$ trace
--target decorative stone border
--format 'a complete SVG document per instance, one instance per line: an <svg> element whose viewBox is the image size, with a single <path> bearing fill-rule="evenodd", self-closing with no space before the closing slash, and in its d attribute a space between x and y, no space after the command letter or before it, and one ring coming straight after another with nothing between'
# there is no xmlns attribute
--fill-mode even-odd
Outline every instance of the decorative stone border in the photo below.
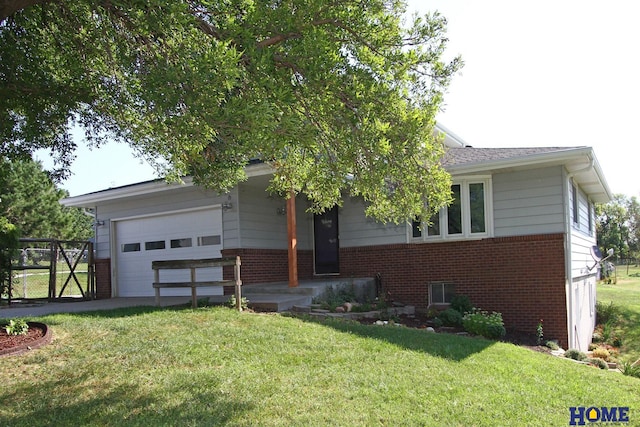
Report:
<svg viewBox="0 0 640 427"><path fill-rule="evenodd" d="M43 336L35 340L10 348L4 350L0 350L0 357L16 355L19 355L29 351L43 346L49 344L52 340L52 333L50 328L45 324L38 322L27 322L29 328L37 328L43 330Z"/></svg>

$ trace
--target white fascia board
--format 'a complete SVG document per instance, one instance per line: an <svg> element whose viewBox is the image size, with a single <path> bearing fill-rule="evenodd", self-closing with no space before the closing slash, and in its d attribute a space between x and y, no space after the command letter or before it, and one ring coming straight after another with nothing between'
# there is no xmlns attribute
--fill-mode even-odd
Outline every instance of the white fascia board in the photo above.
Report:
<svg viewBox="0 0 640 427"><path fill-rule="evenodd" d="M436 123L435 130L440 133L444 134L445 139L444 142L445 146L451 148L464 147L468 145L463 139L454 133L446 127L440 123Z"/></svg>
<svg viewBox="0 0 640 427"><path fill-rule="evenodd" d="M61 200L60 203L66 206L73 207L91 207L96 205L97 203L102 202L130 197L135 197L170 190L182 186L188 187L193 186L193 181L191 177L182 178L183 183L168 183L162 179L119 187L67 198Z"/></svg>
<svg viewBox="0 0 640 427"><path fill-rule="evenodd" d="M61 200L60 203L69 207L93 207L100 203L124 198L135 197L171 190L180 187L190 187L194 185L192 177L183 177L181 183L167 183L165 180L161 179L119 187L67 198ZM248 165L244 170L248 178L253 177L271 174L275 171L269 164L262 163L252 165Z"/></svg>

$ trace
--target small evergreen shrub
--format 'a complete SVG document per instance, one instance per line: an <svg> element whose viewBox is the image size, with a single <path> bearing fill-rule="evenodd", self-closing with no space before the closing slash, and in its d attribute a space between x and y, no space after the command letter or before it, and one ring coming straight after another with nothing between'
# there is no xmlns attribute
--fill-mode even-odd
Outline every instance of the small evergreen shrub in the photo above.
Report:
<svg viewBox="0 0 640 427"><path fill-rule="evenodd" d="M585 361L587 358L586 354L576 349L568 349L564 354L565 357L568 358L579 361Z"/></svg>
<svg viewBox="0 0 640 427"><path fill-rule="evenodd" d="M444 326L461 326L463 317L460 312L451 308L449 308L439 313L438 317L442 322Z"/></svg>
<svg viewBox="0 0 640 427"><path fill-rule="evenodd" d="M230 308L234 309L236 308L236 304L237 302L235 294L231 294L229 299L227 302L227 306ZM241 310L245 311L248 307L249 302L246 297L241 297L240 304Z"/></svg>
<svg viewBox="0 0 640 427"><path fill-rule="evenodd" d="M465 330L471 334L480 335L486 338L493 339L501 339L506 333L501 313L493 312L491 313L477 309L474 309L463 316L462 323Z"/></svg>
<svg viewBox="0 0 640 427"><path fill-rule="evenodd" d="M462 295L454 295L451 300L450 308L455 310L459 312L463 315L468 312L472 311L473 307L470 300L468 296Z"/></svg>

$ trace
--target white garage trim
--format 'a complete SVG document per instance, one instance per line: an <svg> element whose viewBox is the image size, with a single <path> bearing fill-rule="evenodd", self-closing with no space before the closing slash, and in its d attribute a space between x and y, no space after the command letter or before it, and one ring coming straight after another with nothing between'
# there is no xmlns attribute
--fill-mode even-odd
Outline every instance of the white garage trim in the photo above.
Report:
<svg viewBox="0 0 640 427"><path fill-rule="evenodd" d="M115 218L111 220L110 234L112 267L111 271L112 297L153 296L151 261L158 260L220 257L223 243L222 211L220 203L202 207ZM221 280L221 269L202 272L210 280ZM221 288L203 289L203 295L213 295L221 293ZM191 295L180 289L174 289L176 295ZM185 272L177 271L171 274L179 276ZM217 239L205 239L214 235ZM132 237L127 239L123 234ZM181 242L188 242L184 246Z"/></svg>

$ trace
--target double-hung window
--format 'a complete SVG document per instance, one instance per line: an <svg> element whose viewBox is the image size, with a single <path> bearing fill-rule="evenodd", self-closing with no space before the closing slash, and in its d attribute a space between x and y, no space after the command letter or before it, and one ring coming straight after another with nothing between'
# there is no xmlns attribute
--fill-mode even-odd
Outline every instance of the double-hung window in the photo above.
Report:
<svg viewBox="0 0 640 427"><path fill-rule="evenodd" d="M451 186L453 200L451 204L432 217L428 225L417 220L413 222L411 235L413 239L429 240L434 239L459 238L486 237L490 232L490 179L470 179L456 182Z"/></svg>

